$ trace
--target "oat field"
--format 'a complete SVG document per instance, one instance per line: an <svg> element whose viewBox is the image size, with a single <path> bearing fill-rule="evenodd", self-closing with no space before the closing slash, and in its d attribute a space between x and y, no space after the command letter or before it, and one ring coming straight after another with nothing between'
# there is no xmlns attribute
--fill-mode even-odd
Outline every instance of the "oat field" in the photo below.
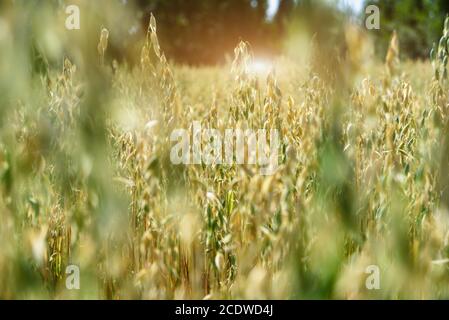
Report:
<svg viewBox="0 0 449 320"><path fill-rule="evenodd" d="M234 54L225 65L198 67L177 64L167 59L158 40L157 18L152 17L146 35L135 54L135 65L114 59L110 47L119 36L120 24L99 23L94 16L103 9L92 3L92 16L84 17L85 28L70 34L64 27L65 14L47 4L37 11L30 4L14 5L7 1L0 5L0 299L417 299L449 299L449 84L447 80L449 20L428 61L401 61L399 39L394 33L384 61L370 55L370 39L363 30L349 24L341 27L339 44L344 50L337 54L312 36L305 39L298 56L282 55L268 62L258 60L248 42L236 43ZM280 133L279 166L273 175L261 175L257 164L173 164L169 155L174 144L170 137L174 129L191 129L194 122L221 132L229 128L277 129ZM79 279L72 279L72 270L79 271Z"/></svg>

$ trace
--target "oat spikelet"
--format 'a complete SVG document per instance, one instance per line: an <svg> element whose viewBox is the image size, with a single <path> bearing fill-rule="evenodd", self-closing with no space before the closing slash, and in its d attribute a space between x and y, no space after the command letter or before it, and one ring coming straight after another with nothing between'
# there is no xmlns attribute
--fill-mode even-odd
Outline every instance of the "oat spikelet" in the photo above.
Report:
<svg viewBox="0 0 449 320"><path fill-rule="evenodd" d="M394 31L391 39L388 51L386 57L386 61L385 61L387 69L389 76L393 76L396 72L399 64L399 41L398 36L396 31Z"/></svg>
<svg viewBox="0 0 449 320"><path fill-rule="evenodd" d="M102 28L99 42L97 48L100 58L100 64L103 65L104 63L104 57L108 44L109 32L106 28Z"/></svg>

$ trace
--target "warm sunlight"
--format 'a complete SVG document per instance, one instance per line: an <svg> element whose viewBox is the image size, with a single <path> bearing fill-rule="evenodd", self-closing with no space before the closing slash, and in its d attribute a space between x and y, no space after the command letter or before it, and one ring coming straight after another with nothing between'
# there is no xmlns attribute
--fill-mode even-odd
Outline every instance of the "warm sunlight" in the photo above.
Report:
<svg viewBox="0 0 449 320"><path fill-rule="evenodd" d="M248 72L251 74L259 76L266 76L273 68L273 64L271 60L260 58L254 58L252 62L249 63L248 68Z"/></svg>

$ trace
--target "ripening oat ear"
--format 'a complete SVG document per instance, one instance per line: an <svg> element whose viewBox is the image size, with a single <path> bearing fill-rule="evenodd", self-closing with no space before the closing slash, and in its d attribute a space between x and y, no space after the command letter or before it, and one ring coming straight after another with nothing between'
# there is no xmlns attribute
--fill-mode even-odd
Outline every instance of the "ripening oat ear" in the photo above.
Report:
<svg viewBox="0 0 449 320"><path fill-rule="evenodd" d="M398 36L396 31L394 31L391 39L388 51L386 57L386 61L385 61L387 69L388 74L390 77L394 75L397 71L397 69L399 65L399 41Z"/></svg>
<svg viewBox="0 0 449 320"><path fill-rule="evenodd" d="M142 68L147 70L151 70L154 75L156 71L155 71L154 67L156 67L152 64L151 57L151 48L153 48L154 53L161 63L164 64L163 55L159 43L157 33L157 27L156 20L153 14L151 14L150 19L149 25L147 30L146 41L141 51L141 64Z"/></svg>
<svg viewBox="0 0 449 320"><path fill-rule="evenodd" d="M449 16L447 16L444 23L444 28L442 37L440 39L438 46L434 43L430 53L430 57L434 71L434 76L437 81L440 81L440 84L447 79L448 75L447 71L447 67L449 56Z"/></svg>
<svg viewBox="0 0 449 320"><path fill-rule="evenodd" d="M145 42L142 48L140 58L141 66L145 74L152 78L158 85L161 93L163 93L161 97L162 107L163 123L168 126L172 124L174 120L180 112L180 99L177 91L176 84L171 68L163 52L160 47L157 34L157 28L156 19L153 14L151 14ZM144 79L144 83L150 83L145 80Z"/></svg>
<svg viewBox="0 0 449 320"><path fill-rule="evenodd" d="M104 58L105 54L108 44L109 32L106 28L102 28L100 38L99 44L98 44L97 48L100 58L100 64L103 65L104 63Z"/></svg>
<svg viewBox="0 0 449 320"><path fill-rule="evenodd" d="M234 50L234 58L231 69L231 73L235 78L235 82L237 86L235 94L231 97L232 101L230 109L232 115L231 122L233 121L237 122L243 118L247 120L253 112L256 105L257 87L257 78L249 72L248 68L253 58L250 46L247 42L241 41Z"/></svg>
<svg viewBox="0 0 449 320"><path fill-rule="evenodd" d="M153 14L151 14L150 20L147 37L147 44L148 42L148 34L150 37L151 45L153 48L156 55L160 60L161 58L161 51L158 39L157 33L157 29L156 20Z"/></svg>
<svg viewBox="0 0 449 320"><path fill-rule="evenodd" d="M233 60L231 72L236 74L237 76L241 76L247 73L247 70L248 64L252 57L251 58L251 53L249 49L249 46L247 42L241 41L238 45L234 50L234 60Z"/></svg>
<svg viewBox="0 0 449 320"><path fill-rule="evenodd" d="M149 32L157 33L156 19L155 18L153 14L151 13L149 28Z"/></svg>
<svg viewBox="0 0 449 320"><path fill-rule="evenodd" d="M155 53L157 57L161 58L161 54L160 47L158 40L158 38L156 32L151 32L151 42Z"/></svg>

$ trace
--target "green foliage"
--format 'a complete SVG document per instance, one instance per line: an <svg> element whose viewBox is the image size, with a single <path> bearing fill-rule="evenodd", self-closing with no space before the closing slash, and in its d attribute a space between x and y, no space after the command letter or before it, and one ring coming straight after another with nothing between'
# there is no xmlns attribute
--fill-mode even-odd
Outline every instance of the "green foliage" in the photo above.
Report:
<svg viewBox="0 0 449 320"><path fill-rule="evenodd" d="M389 40L393 31L397 30L400 40L401 54L406 57L413 58L427 58L433 42L438 41L446 14L449 13L449 2L445 0L402 0L398 1L384 0L366 0L365 7L371 4L377 5L380 9L381 21L380 30L373 30L372 33L377 37L377 52L380 56L384 56L388 48ZM364 12L362 12L362 17L365 17Z"/></svg>

